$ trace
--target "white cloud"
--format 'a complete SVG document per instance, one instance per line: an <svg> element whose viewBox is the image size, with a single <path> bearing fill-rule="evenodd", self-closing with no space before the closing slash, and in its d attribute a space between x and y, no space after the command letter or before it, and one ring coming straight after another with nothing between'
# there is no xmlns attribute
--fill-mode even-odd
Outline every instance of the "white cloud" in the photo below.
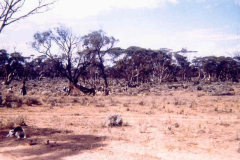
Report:
<svg viewBox="0 0 240 160"><path fill-rule="evenodd" d="M114 33L114 37L115 36L121 40L117 45L118 46L124 48L131 46L139 46L145 48L157 49L162 48L168 48L174 51L178 51L185 47L189 50L194 51L199 51L196 53L192 53L189 57L191 60L195 56L207 56L211 55L220 56L228 56L227 53L231 53L233 49L229 44L234 44L230 43L240 39L240 37L234 34L226 33L227 28L211 29L197 29L185 32L170 32L166 33L155 31L157 30L145 29L131 28L130 30L128 26L128 29L124 33L111 31L110 35Z"/></svg>
<svg viewBox="0 0 240 160"><path fill-rule="evenodd" d="M219 56L230 56L226 53L232 53L237 50L240 51L240 45L237 47L230 47L227 45L220 45L223 44L227 44L230 42L240 39L240 36L233 34L227 33L224 29L221 28L217 29L198 29L186 32L181 32L176 35L178 41L176 43L180 44L182 47L186 47L190 50L199 51L193 55L191 56L208 56L212 55Z"/></svg>
<svg viewBox="0 0 240 160"><path fill-rule="evenodd" d="M0 48L6 49L9 53L14 52L14 50L19 51L17 52L22 52L26 51L27 47L28 49L28 44L27 46L26 42L13 42L11 43L2 43L0 44Z"/></svg>
<svg viewBox="0 0 240 160"><path fill-rule="evenodd" d="M0 35L0 39L6 37L5 34L1 33Z"/></svg>
<svg viewBox="0 0 240 160"><path fill-rule="evenodd" d="M31 24L29 23L19 22L15 22L17 23L13 23L6 27L6 29L11 30L18 31L22 30L21 31L25 30L29 30L33 28Z"/></svg>
<svg viewBox="0 0 240 160"><path fill-rule="evenodd" d="M233 34L225 33L223 29L195 29L197 30L193 30L188 32L183 33L185 34L185 38L190 37L188 38L193 38L201 40L217 41L228 40L239 40L240 38L240 36L239 36L235 34Z"/></svg>
<svg viewBox="0 0 240 160"><path fill-rule="evenodd" d="M226 51L226 53L228 53L233 56L235 55L233 54L240 53L240 44L234 47L230 48L229 47Z"/></svg>
<svg viewBox="0 0 240 160"><path fill-rule="evenodd" d="M101 13L106 13L112 11L110 10L119 9L135 9L146 8L150 9L155 8L159 8L164 6L168 3L174 4L175 5L179 3L179 1L177 0L113 0L81 0L60 0L52 10L47 13L49 14L42 14L34 15L36 16L29 18L33 21L40 23L44 23L48 21L52 21L50 22L56 21L56 22L63 19L68 19L77 20L81 19Z"/></svg>
<svg viewBox="0 0 240 160"><path fill-rule="evenodd" d="M115 45L122 48L126 48L130 46L138 46L146 48L156 49L163 48L169 48L174 50L172 51L178 51L185 47L189 50L198 51L197 53L193 53L188 57L191 59L195 56L207 56L211 55L220 56L230 56L226 53L233 53L240 50L240 45L233 47L227 46L228 42L236 39L240 39L240 38L233 34L229 34L225 33L223 29L198 29L186 32L168 33L157 32L156 30L143 29L133 28L135 27L129 28L123 32L115 32L120 28L116 28L108 31L108 35L112 35L116 38L120 39L120 42ZM1 43L0 48L3 47L11 52L16 45L16 49L21 52L25 55L28 56L32 54L37 54L31 47L24 42L20 42L16 43ZM225 44L227 45L220 45L220 42Z"/></svg>

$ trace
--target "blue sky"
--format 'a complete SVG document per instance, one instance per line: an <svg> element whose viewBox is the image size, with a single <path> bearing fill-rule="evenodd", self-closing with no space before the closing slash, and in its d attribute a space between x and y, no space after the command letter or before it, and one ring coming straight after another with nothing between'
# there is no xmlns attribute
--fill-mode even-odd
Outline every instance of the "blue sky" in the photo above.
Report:
<svg viewBox="0 0 240 160"><path fill-rule="evenodd" d="M37 54L37 53L26 44L32 40L33 34L39 31L44 31L62 24L71 28L78 35L82 36L92 31L102 29L109 35L121 40L115 45L124 48L131 46L137 46L154 49L165 48L169 48L177 51L186 48L189 50L199 51L193 56L207 56L211 55L220 56L224 55L228 56L240 51L240 0L113 0L77 0L60 0L51 11L41 14L33 16L6 27L0 35L0 48L5 48L11 52L14 47L25 55ZM30 0L25 9L31 8L34 0Z"/></svg>

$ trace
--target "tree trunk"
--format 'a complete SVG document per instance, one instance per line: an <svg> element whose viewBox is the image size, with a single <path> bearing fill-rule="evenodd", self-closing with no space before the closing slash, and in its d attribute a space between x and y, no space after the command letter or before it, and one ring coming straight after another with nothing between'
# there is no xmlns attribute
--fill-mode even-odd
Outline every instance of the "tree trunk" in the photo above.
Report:
<svg viewBox="0 0 240 160"><path fill-rule="evenodd" d="M105 69L103 63L103 61L99 54L98 52L98 54L100 62L100 68L102 72L104 81L105 83L105 95L109 95L108 86L107 75L105 73Z"/></svg>
<svg viewBox="0 0 240 160"><path fill-rule="evenodd" d="M91 93L94 97L95 95L95 89L94 88L90 88L90 89L77 84L78 83L69 82L69 87L68 96L72 91L73 89L77 89L79 91L84 92L82 93L87 94L91 95Z"/></svg>
<svg viewBox="0 0 240 160"><path fill-rule="evenodd" d="M4 80L4 84L7 85L8 85L12 82L13 78L13 74L11 72L10 74L6 75Z"/></svg>

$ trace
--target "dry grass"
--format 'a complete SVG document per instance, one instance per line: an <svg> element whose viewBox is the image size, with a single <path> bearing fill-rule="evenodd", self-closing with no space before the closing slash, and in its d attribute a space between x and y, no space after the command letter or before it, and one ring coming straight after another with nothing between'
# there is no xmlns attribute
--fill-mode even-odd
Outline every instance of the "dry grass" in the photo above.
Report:
<svg viewBox="0 0 240 160"><path fill-rule="evenodd" d="M6 129L12 129L14 126L14 121L11 119L7 119L3 124L3 128Z"/></svg>
<svg viewBox="0 0 240 160"><path fill-rule="evenodd" d="M34 96L25 96L23 99L23 104L26 104L28 106L37 105L41 105L42 104L38 97Z"/></svg>
<svg viewBox="0 0 240 160"><path fill-rule="evenodd" d="M25 117L21 115L19 115L14 117L8 118L4 121L2 119L0 122L0 129L11 129L15 127L13 126L26 126Z"/></svg>
<svg viewBox="0 0 240 160"><path fill-rule="evenodd" d="M26 117L21 115L19 115L15 117L14 120L14 124L18 126L26 126L26 122L25 121Z"/></svg>
<svg viewBox="0 0 240 160"><path fill-rule="evenodd" d="M213 97L208 95L202 91L193 92L189 90L162 90L158 97L154 94L146 96L121 95L101 96L89 97L91 96L54 96L38 95L37 90L34 91L34 96L25 97L28 99L35 99L42 103L38 106L35 102L29 102L35 107L30 107L23 101L23 107L13 109L5 108L0 108L0 128L2 133L6 133L7 129L27 121L28 126L24 126L31 137L37 145L31 145L30 151L26 149L26 153L22 153L23 156L29 156L24 154L33 152L32 158L47 159L48 150L40 144L40 138L45 144L49 139L51 151L64 157L66 152L70 155L77 156L81 159L88 157L93 157L96 159L115 159L120 157L132 159L136 159L147 158L142 156L134 157L135 154L147 155L153 159L158 155L159 159L179 159L183 159L187 156L190 159L203 159L207 157L210 159L227 159L230 157L233 159L238 159L240 150L239 123L240 115L238 95L232 96ZM104 121L109 114L118 114L122 115L124 124L120 127L106 127ZM77 150L84 146L90 146L85 150L83 149ZM162 156L162 158L160 153L165 153L166 157ZM94 136L93 140L86 136ZM72 147L80 142L80 146ZM8 154L8 153L0 149L0 152ZM20 157L20 152L15 155ZM100 147L93 148L99 144ZM4 143L6 148L8 143ZM93 153L98 153L100 156ZM57 142L55 146L54 142Z"/></svg>

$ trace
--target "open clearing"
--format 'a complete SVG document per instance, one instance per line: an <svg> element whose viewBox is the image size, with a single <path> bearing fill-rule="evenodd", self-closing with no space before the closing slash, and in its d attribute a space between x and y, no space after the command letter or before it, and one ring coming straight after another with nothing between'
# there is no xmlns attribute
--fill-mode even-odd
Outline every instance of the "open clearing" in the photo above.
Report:
<svg viewBox="0 0 240 160"><path fill-rule="evenodd" d="M4 129L0 131L0 159L12 159L31 160L39 159L43 160L56 159L64 160L81 159L154 159L167 160L172 159L217 160L222 159L235 160L240 159L240 108L239 89L235 87L236 95L232 96L210 96L202 91L194 92L183 90L162 91L162 95L132 96L117 95L103 96L83 96L77 97L80 103L71 103L66 106L37 105L29 106L23 106L19 108L0 108L0 119L4 120L18 116L24 117L27 126L23 126L27 134L27 139L16 140L11 138L5 138L9 129ZM104 120L111 114L120 114L123 118L123 126L119 127L103 127ZM65 96L66 100L73 96ZM38 97L44 99L44 96ZM49 144L45 143L49 140Z"/></svg>

